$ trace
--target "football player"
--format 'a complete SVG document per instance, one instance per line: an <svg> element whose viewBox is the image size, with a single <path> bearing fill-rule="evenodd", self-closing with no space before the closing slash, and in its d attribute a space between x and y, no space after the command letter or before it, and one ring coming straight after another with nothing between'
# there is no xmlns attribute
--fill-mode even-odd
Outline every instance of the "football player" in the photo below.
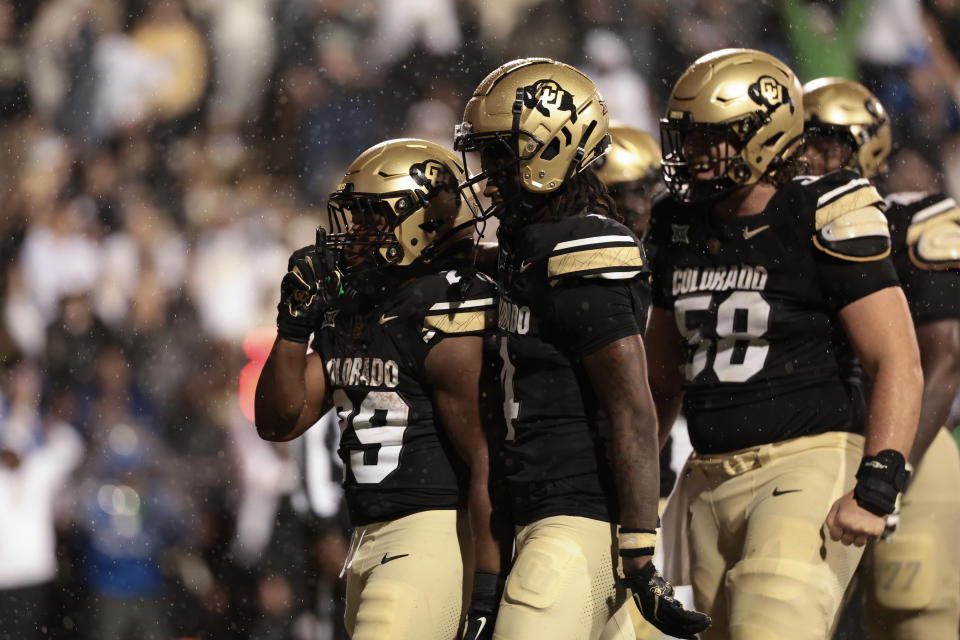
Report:
<svg viewBox="0 0 960 640"><path fill-rule="evenodd" d="M609 130L611 138L610 150L596 161L594 168L597 175L607 188L625 225L641 240L645 240L649 231L651 203L665 190L660 171L661 162L660 158L661 150L657 141L649 134L639 129L617 123L611 123ZM649 260L651 247L645 246Z"/></svg>
<svg viewBox="0 0 960 640"><path fill-rule="evenodd" d="M658 470L655 417L646 378L643 334L649 297L643 250L637 238L615 219L615 204L589 165L608 148L608 111L593 82L576 69L548 58L515 59L492 72L475 90L457 130L455 149L479 152L483 171L467 184L486 179L485 193L493 203L484 213L498 217L500 306L499 334L507 432L505 445L507 481L516 533L516 559L505 586L493 637L499 640L534 638L593 639L633 633L624 604L626 592L616 586L616 572L622 563L625 580L645 617L672 636L690 638L710 623L704 615L683 609L651 562L657 527Z"/></svg>
<svg viewBox="0 0 960 640"><path fill-rule="evenodd" d="M648 264L652 262L655 249L647 240L650 226L650 213L653 200L661 195L666 189L661 177L660 145L650 134L627 125L611 122L609 129L611 140L610 150L595 161L593 167L598 177L607 188L625 225L643 242ZM673 487L677 473L670 467L672 456L672 444L669 439L660 452L659 460L660 478L660 510ZM629 610L638 638L660 639L659 631L646 622L634 607Z"/></svg>
<svg viewBox="0 0 960 640"><path fill-rule="evenodd" d="M944 194L913 192L887 195L886 217L890 228L892 260L905 293L916 330L924 376L924 389L919 424L908 461L914 469L902 498L896 531L866 550L861 570L866 589L866 618L871 638L897 640L952 637L960 624L960 538L955 534L960 527L960 496L952 489L960 485L960 457L945 424L960 382L960 237L957 233L960 211L955 201ZM881 175L891 148L891 127L881 102L861 84L842 78L820 78L804 85L805 141L804 154L815 176L840 168L853 170L872 182Z"/></svg>
<svg viewBox="0 0 960 640"><path fill-rule="evenodd" d="M651 207L654 200L661 196L665 189L660 170L660 145L650 134L627 125L611 123L609 130L611 137L610 150L595 161L593 166L598 177L607 188L616 205L616 210L623 219L623 223L643 242L648 264L652 263L655 247L648 241ZM669 442L661 450L659 459L661 501L668 497L676 478L676 472L670 468L671 448Z"/></svg>
<svg viewBox="0 0 960 640"><path fill-rule="evenodd" d="M379 143L356 158L328 203L332 229L339 231L293 254L281 285L277 338L258 383L255 419L260 436L270 440L288 440L302 434L333 405L339 414L345 495L354 533L345 568L347 583L346 628L354 640L386 638L449 640L457 635L461 619L464 580L470 583L470 549L462 554L458 534L469 529L457 519L465 481L479 582L498 584L501 556L491 528L492 508L488 488L488 447L481 420L483 341L495 318L495 288L492 281L463 266L472 247L473 217L458 188L465 175L455 154L433 143L410 138ZM306 348L312 334L312 353Z"/></svg>
<svg viewBox="0 0 960 640"><path fill-rule="evenodd" d="M880 195L854 172L836 172L819 178L799 177L795 156L803 131L801 83L787 66L768 54L747 49L726 49L703 56L689 67L674 86L661 127L664 177L671 196L655 204L653 302L647 336L650 376L663 440L683 404L694 453L683 468L664 515L664 530L674 525L675 547L688 555L666 559L668 578L692 578L695 605L715 618L704 638L827 638L865 543L879 537L906 479L905 455L909 453L919 413L922 377L909 311L888 255L890 243ZM865 437L857 429L834 349L836 331L844 331L875 382Z"/></svg>

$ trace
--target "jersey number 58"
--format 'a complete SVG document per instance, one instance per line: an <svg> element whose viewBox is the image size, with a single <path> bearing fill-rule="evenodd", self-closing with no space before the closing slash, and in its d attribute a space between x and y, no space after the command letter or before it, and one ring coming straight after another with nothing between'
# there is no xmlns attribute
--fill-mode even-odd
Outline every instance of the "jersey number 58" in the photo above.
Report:
<svg viewBox="0 0 960 640"><path fill-rule="evenodd" d="M678 298L674 304L675 318L680 332L687 341L690 348L690 355L685 370L686 379L692 382L712 368L719 382L745 382L762 370L769 350L769 342L763 338L769 328L770 305L758 291L735 291L718 304L714 298L723 294L699 294Z"/></svg>

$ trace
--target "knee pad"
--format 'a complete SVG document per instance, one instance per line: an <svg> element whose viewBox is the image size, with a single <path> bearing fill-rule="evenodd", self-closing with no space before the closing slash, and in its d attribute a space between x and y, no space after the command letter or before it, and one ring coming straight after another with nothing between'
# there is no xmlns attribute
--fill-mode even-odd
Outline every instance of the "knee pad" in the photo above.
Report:
<svg viewBox="0 0 960 640"><path fill-rule="evenodd" d="M555 604L568 579L568 574L578 566L583 569L584 579L588 580L585 558L578 544L573 540L562 537L539 537L531 541L522 549L516 562L511 571L506 585L504 597L507 602L524 605L536 609L546 609Z"/></svg>
<svg viewBox="0 0 960 640"><path fill-rule="evenodd" d="M936 588L936 566L937 560L933 553L934 547L932 540L924 536L895 536L890 540L876 543L872 549L873 561L872 589L879 605L892 610L920 610L928 608L932 603Z"/></svg>
<svg viewBox="0 0 960 640"><path fill-rule="evenodd" d="M750 558L740 562L727 574L726 583L730 613L731 637L757 639L790 637L795 638L822 638L827 635L839 605L839 595L835 595L830 587L831 577L826 567L783 558Z"/></svg>
<svg viewBox="0 0 960 640"><path fill-rule="evenodd" d="M389 637L403 637L414 609L411 602L410 586L387 580L371 581L361 593L361 601L357 611L354 625L353 640L373 640Z"/></svg>

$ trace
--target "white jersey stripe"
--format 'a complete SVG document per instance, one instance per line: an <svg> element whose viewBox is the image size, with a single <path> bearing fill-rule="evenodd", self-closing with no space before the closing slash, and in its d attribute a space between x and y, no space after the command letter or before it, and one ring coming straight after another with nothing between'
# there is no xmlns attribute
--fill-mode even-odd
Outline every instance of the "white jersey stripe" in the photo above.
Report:
<svg viewBox="0 0 960 640"><path fill-rule="evenodd" d="M632 278L641 273L638 269L631 271L619 271L603 272L596 274L584 276L588 278L597 277L604 279L611 279L615 280Z"/></svg>
<svg viewBox="0 0 960 640"><path fill-rule="evenodd" d="M609 243L613 242L631 245L637 244L636 240L630 236L622 235L607 235L567 241L559 243L554 247L554 251L562 250L568 248L585 246L604 243Z"/></svg>
<svg viewBox="0 0 960 640"><path fill-rule="evenodd" d="M911 223L915 224L948 210L957 207L956 201L952 198L946 198L915 213L912 218Z"/></svg>
<svg viewBox="0 0 960 640"><path fill-rule="evenodd" d="M846 192L851 191L863 186L869 186L870 182L866 179L860 178L843 185L819 197L817 204L818 208Z"/></svg>
<svg viewBox="0 0 960 640"><path fill-rule="evenodd" d="M429 311L446 310L458 310L486 306L491 306L495 303L493 298L486 298L484 299L468 300L461 302L445 302L437 303L431 306Z"/></svg>

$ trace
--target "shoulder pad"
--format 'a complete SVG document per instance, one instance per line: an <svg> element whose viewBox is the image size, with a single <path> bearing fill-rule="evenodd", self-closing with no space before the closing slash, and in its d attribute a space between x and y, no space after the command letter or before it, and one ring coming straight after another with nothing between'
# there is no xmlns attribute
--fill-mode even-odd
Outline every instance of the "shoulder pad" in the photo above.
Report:
<svg viewBox="0 0 960 640"><path fill-rule="evenodd" d="M450 270L429 277L433 295L424 299L426 307L423 317L421 336L425 342L431 342L438 334L451 335L478 335L496 328L496 287L491 279L479 272Z"/></svg>
<svg viewBox="0 0 960 640"><path fill-rule="evenodd" d="M914 202L906 235L906 242L910 259L918 268L930 270L940 270L960 268L960 209L954 199L940 194Z"/></svg>
<svg viewBox="0 0 960 640"><path fill-rule="evenodd" d="M853 175L846 172L837 172L824 177L818 184L815 214L815 232L812 239L814 245L820 250L834 257L851 261L869 261L882 259L890 253L890 234L886 218L883 213L885 207L883 199L867 179L862 178L844 179Z"/></svg>
<svg viewBox="0 0 960 640"><path fill-rule="evenodd" d="M629 279L641 273L645 265L645 257L640 242L626 227L612 219L592 214L569 219L563 233L553 245L548 256L547 267L547 278L553 284L564 278L579 277L584 278Z"/></svg>

